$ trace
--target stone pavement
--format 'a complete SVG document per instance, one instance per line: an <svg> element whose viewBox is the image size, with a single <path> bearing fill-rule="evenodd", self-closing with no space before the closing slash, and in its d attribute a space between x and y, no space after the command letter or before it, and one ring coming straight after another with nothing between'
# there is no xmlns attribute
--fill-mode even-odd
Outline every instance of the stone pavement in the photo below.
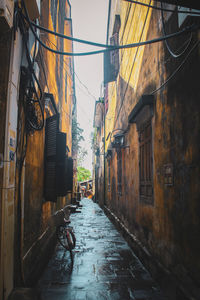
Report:
<svg viewBox="0 0 200 300"><path fill-rule="evenodd" d="M74 228L77 240L77 244L74 250L74 264L72 269L71 267L69 253L64 251L62 247L57 245L55 252L47 267L39 281L37 288L40 291L42 300L97 300L105 299L114 300L126 300L130 299L137 300L167 300L164 296L157 285L153 280L148 272L131 250L123 238L98 205L91 200L85 198L80 202L83 206L81 213L71 215L71 224Z"/></svg>

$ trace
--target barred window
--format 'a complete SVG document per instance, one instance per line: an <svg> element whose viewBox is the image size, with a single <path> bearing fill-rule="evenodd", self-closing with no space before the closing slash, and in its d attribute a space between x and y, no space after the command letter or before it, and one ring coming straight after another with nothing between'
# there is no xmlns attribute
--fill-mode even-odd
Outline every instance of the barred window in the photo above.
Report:
<svg viewBox="0 0 200 300"><path fill-rule="evenodd" d="M152 128L151 121L148 121L140 127L139 132L139 161L140 183L140 201L141 201L148 204L153 204L153 186L152 165Z"/></svg>

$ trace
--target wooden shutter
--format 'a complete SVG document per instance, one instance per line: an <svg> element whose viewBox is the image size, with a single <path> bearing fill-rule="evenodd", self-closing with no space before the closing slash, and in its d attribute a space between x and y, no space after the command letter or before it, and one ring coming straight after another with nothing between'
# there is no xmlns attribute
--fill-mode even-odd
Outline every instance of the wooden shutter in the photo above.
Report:
<svg viewBox="0 0 200 300"><path fill-rule="evenodd" d="M65 174L65 169L66 151L66 133L60 132L58 132L57 135L57 146L56 173L56 195L59 196L65 196L67 193L67 180Z"/></svg>
<svg viewBox="0 0 200 300"><path fill-rule="evenodd" d="M109 52L105 52L104 55L104 84L109 83L107 82L111 82L115 80L112 75L112 69L110 61L110 52L108 51Z"/></svg>
<svg viewBox="0 0 200 300"><path fill-rule="evenodd" d="M115 50L111 51L108 51L104 53L104 84L111 82L116 80L119 70L119 50ZM110 45L118 45L119 43L119 35L120 34L116 33L110 38Z"/></svg>
<svg viewBox="0 0 200 300"><path fill-rule="evenodd" d="M70 157L69 156L66 160L66 175L67 187L67 191L72 191L73 189L73 159Z"/></svg>
<svg viewBox="0 0 200 300"><path fill-rule="evenodd" d="M121 195L122 195L122 153L121 149L117 149L117 184L118 194Z"/></svg>
<svg viewBox="0 0 200 300"><path fill-rule="evenodd" d="M146 123L140 128L139 134L140 154L140 201L150 204L154 203L153 202L153 195L152 174L152 134L151 121L150 121Z"/></svg>
<svg viewBox="0 0 200 300"><path fill-rule="evenodd" d="M119 50L112 50L114 51L110 51L110 58L111 68L113 75L112 73L113 79L114 77L116 81L116 79L118 74L119 68ZM110 45L116 46L119 45L119 34L118 32L114 34L110 39Z"/></svg>
<svg viewBox="0 0 200 300"><path fill-rule="evenodd" d="M57 149L57 134L59 126L59 115L57 114L46 120L45 135L45 163L44 184L44 194L46 201L51 201L56 202L56 171Z"/></svg>
<svg viewBox="0 0 200 300"><path fill-rule="evenodd" d="M108 190L110 193L111 187L111 159L109 159L107 160L108 164Z"/></svg>

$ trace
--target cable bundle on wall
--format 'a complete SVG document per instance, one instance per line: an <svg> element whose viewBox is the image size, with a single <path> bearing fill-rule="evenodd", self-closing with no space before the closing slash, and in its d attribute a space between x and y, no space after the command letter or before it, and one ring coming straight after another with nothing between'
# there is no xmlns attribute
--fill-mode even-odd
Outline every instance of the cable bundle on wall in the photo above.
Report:
<svg viewBox="0 0 200 300"><path fill-rule="evenodd" d="M42 130L44 126L44 114L42 102L43 92L40 85L39 81L35 73L34 66L36 47L34 50L33 59L31 59L30 52L28 46L27 30L26 30L24 21L20 13L19 16L19 25L23 40L25 48L25 52L28 65L27 72L28 79L27 80L27 84L24 97L25 97L24 105L26 120L26 128L28 132L30 132L36 130Z"/></svg>

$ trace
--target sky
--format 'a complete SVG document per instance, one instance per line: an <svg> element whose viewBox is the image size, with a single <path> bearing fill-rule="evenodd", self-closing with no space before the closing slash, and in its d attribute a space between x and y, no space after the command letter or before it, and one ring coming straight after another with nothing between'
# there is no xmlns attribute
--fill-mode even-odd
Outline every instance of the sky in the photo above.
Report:
<svg viewBox="0 0 200 300"><path fill-rule="evenodd" d="M77 109L77 119L80 126L84 130L83 135L86 141L81 144L83 148L87 149L88 155L83 164L85 168L92 170L92 154L90 138L93 128L94 106L95 102L101 95L101 88L103 80L103 55L101 54L89 56L77 57L74 58L76 77L75 75L76 85ZM108 4L109 0L70 0L71 6L73 32L73 36L82 39L106 44L107 19L108 13ZM84 52L88 51L99 50L99 48L77 43L74 42L74 52Z"/></svg>

